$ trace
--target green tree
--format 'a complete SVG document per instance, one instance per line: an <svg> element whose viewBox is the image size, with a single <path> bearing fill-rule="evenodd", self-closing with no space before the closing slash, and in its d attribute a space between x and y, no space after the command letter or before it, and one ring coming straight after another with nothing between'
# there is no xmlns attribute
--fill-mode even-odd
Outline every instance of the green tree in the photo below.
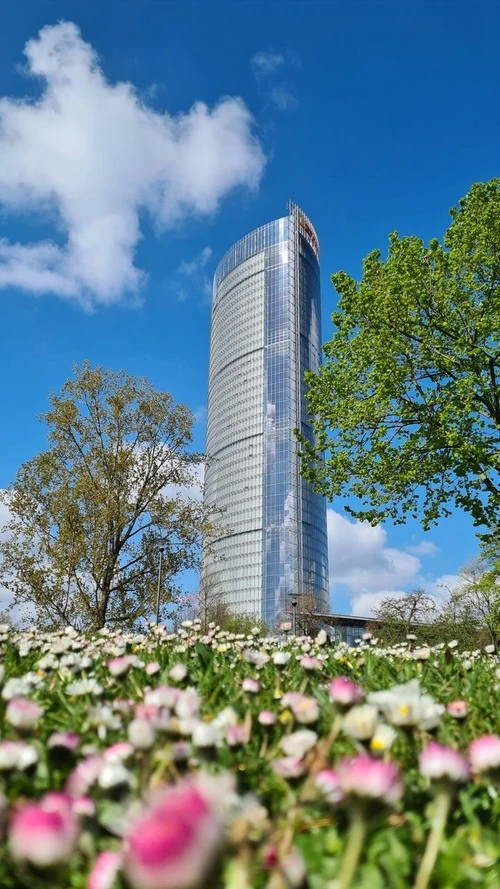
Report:
<svg viewBox="0 0 500 889"><path fill-rule="evenodd" d="M178 599L175 609L172 613L171 620L173 627L177 628L185 620L200 621L203 633L207 632L210 623L214 623L221 627L231 614L224 592L215 576L211 575L206 576L201 574L198 591L185 594Z"/></svg>
<svg viewBox="0 0 500 889"><path fill-rule="evenodd" d="M409 634L414 635L418 643L426 641L428 644L432 631L431 626L437 620L439 612L433 599L421 590L416 590L399 596L387 596L382 599L375 612L378 623L374 632L388 644L395 644L399 642L404 642Z"/></svg>
<svg viewBox="0 0 500 889"><path fill-rule="evenodd" d="M465 581L470 567L466 566L461 572L461 580L460 589L464 596L458 590L451 593L449 601L438 604L421 589L400 596L384 597L376 611L377 623L373 625L373 632L386 644L392 645L406 641L409 636L414 648L457 640L461 649L472 649L491 642L491 637L477 607L472 607L466 590Z"/></svg>
<svg viewBox="0 0 500 889"><path fill-rule="evenodd" d="M445 611L455 623L464 623L476 629L476 635L482 634L483 642L497 646L500 636L500 626L499 621L500 613L500 559L494 546L490 540L482 549L481 555L465 564L459 572L459 581L456 588L452 591L449 603Z"/></svg>
<svg viewBox="0 0 500 889"><path fill-rule="evenodd" d="M51 394L49 411L40 418L48 425L48 449L22 465L13 484L2 495L10 515L0 547L0 583L12 593L14 605L25 607L41 626L71 626L93 630L105 625L135 627L139 619L153 615L160 544L163 548L162 604L166 604L176 595L178 574L198 563L202 538L210 535L211 523L196 492L202 456L189 450L192 439L193 416L186 406L174 403L170 394L157 391L145 379L84 364L74 369L74 377L65 383L60 394Z"/></svg>
<svg viewBox="0 0 500 889"><path fill-rule="evenodd" d="M466 510L485 533L493 533L500 523L500 179L476 184L451 212L452 222L441 243L433 239L427 247L420 238L391 235L387 259L383 260L378 249L364 259L363 276L359 283L342 270L331 277L340 297L333 319L336 331L324 348L326 360L318 375L307 374L309 408L317 437L316 444L300 435L303 475L329 498L340 495L354 499L345 507L350 514L375 524L387 519L402 524L409 515L419 520L426 529L455 506Z"/></svg>
<svg viewBox="0 0 500 889"><path fill-rule="evenodd" d="M321 612L320 603L316 594L312 591L307 590L302 593L297 594L295 598L297 602L296 609L296 615L297 635L304 635L314 637L323 626L322 620L318 616ZM288 609L288 615L290 615L290 609Z"/></svg>

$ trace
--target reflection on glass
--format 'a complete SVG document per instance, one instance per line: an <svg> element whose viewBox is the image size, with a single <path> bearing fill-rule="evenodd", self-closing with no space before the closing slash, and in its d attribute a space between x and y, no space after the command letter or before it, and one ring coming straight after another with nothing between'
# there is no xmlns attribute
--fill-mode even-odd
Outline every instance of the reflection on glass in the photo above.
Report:
<svg viewBox="0 0 500 889"><path fill-rule="evenodd" d="M271 627L284 618L290 595L313 592L324 609L328 610L328 572L325 503L300 476L293 429L299 427L310 439L314 435L307 416L303 378L305 369L318 370L320 359L320 295L318 248L313 226L296 206L290 203L288 216L255 230L235 244L219 264L214 279L207 426L206 500L224 509L224 529L212 555L204 556L204 576L214 578L224 591L229 605L236 611L262 615Z"/></svg>

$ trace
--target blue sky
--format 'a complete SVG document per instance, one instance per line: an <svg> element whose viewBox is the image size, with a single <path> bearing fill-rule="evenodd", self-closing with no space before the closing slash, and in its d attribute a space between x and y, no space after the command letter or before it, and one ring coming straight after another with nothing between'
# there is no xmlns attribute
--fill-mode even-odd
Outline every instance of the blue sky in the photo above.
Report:
<svg viewBox="0 0 500 889"><path fill-rule="evenodd" d="M39 2L3 0L0 33L0 349L3 431L0 441L0 488L10 483L19 464L44 447L44 431L36 416L47 407L48 390L61 388L74 363L85 360L149 377L152 383L188 403L197 415L196 445L203 449L210 318L210 279L219 258L236 239L254 227L283 214L288 197L300 204L316 225L322 248L323 340L330 338L335 297L328 275L340 268L358 276L364 254L378 246L385 249L390 230L429 238L442 233L448 224L448 210L474 182L498 175L500 57L497 51L500 9L495 3L418 0L399 2L300 2L296 0L212 2ZM348 521L338 501L330 512L333 607L338 611L369 611L384 592L453 583L457 570L477 549L470 520L458 513L424 536L417 524L373 529Z"/></svg>

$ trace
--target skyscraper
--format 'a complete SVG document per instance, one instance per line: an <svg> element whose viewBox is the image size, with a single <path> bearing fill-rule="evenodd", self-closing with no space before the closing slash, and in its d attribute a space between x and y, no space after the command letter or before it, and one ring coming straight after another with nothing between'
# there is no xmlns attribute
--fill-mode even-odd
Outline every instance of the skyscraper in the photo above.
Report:
<svg viewBox="0 0 500 889"><path fill-rule="evenodd" d="M294 429L299 427L305 436L313 436L305 404L304 371L319 369L321 350L319 243L312 223L297 206L289 202L288 215L252 231L233 245L220 262L214 275L211 331L206 453L205 496L207 504L214 504L224 511L221 518L224 528L212 554L204 555L203 580L222 592L234 613L261 615L272 628L290 607L290 596L314 593L321 608L328 610L328 559L325 502L300 475Z"/></svg>

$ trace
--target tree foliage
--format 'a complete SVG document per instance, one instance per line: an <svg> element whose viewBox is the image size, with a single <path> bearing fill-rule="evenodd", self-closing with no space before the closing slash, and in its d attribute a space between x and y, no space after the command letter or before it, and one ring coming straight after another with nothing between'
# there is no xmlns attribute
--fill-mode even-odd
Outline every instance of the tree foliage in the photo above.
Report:
<svg viewBox="0 0 500 889"><path fill-rule="evenodd" d="M426 246L420 238L391 235L387 260L376 250L365 257L361 282L341 271L331 277L340 297L337 311L332 315L336 331L324 348L326 360L318 375L307 374L309 410L315 419L316 445L300 436L303 475L330 499L338 495L355 499L345 507L350 514L375 524L389 518L402 524L410 514L426 528L449 513L452 505L466 510L488 534L499 525L500 484L500 179L476 184L451 212L452 221L441 244L436 238Z"/></svg>
<svg viewBox="0 0 500 889"><path fill-rule="evenodd" d="M439 602L420 590L398 596L388 596L383 599L376 610L376 623L370 628L384 643L392 645L406 641L410 637L416 645L434 645L456 641L462 649L471 650L489 644L498 644L498 631L497 608L499 587L481 558L468 563L460 570L458 585L448 592L450 597Z"/></svg>
<svg viewBox="0 0 500 889"><path fill-rule="evenodd" d="M172 614L172 623L174 628L179 627L184 620L188 620L200 622L204 634L208 631L210 622L222 627L230 612L221 586L213 575L201 575L198 591L191 593L186 593L178 600L177 605Z"/></svg>
<svg viewBox="0 0 500 889"><path fill-rule="evenodd" d="M157 391L144 379L83 364L64 385L60 394L51 394L49 411L41 418L48 426L48 449L22 465L12 486L2 495L11 515L0 548L0 581L13 595L14 604L35 613L38 624L49 626L71 625L85 629L97 629L107 624L131 627L154 611L159 550L163 546L162 601L166 604L175 593L178 573L197 564L202 536L209 535L211 524L197 493L197 471L203 457L191 451L193 416L186 406L174 403L170 394Z"/></svg>
<svg viewBox="0 0 500 889"><path fill-rule="evenodd" d="M319 615L321 611L320 604L318 597L314 592L305 591L305 592L297 594L296 599L297 603L296 610L296 616L297 634L314 637L324 625Z"/></svg>
<svg viewBox="0 0 500 889"><path fill-rule="evenodd" d="M438 611L435 601L422 590L416 590L410 593L399 596L387 596L383 598L376 610L376 617L385 624L395 623L403 628L406 634L410 633L415 625L428 625L435 621L438 615Z"/></svg>
<svg viewBox="0 0 500 889"><path fill-rule="evenodd" d="M245 614L238 614L233 611L228 603L223 588L213 575L201 575L198 592L183 595L178 601L177 605L172 614L172 623L174 628L178 628L184 620L199 621L203 633L207 633L214 625L230 633L250 634L252 630L258 629L261 635L265 635L267 631L267 625L259 615Z"/></svg>
<svg viewBox="0 0 500 889"><path fill-rule="evenodd" d="M497 646L500 636L500 558L491 544L484 547L481 555L465 564L459 572L459 583L452 593L446 610L451 620L456 623L463 622L482 630L488 635L487 641Z"/></svg>
<svg viewBox="0 0 500 889"><path fill-rule="evenodd" d="M435 601L422 590L418 589L411 592L397 596L387 596L382 599L375 611L377 622L367 627L371 631L386 644L393 645L399 643L406 642L408 636L413 636L416 644L430 644L441 640L437 636L434 625L438 619L439 613Z"/></svg>

